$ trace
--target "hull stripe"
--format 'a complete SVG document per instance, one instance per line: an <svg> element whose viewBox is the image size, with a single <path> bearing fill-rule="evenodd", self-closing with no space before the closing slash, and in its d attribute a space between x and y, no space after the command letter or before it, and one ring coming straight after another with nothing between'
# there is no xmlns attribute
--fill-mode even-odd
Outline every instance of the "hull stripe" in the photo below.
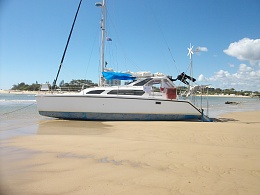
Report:
<svg viewBox="0 0 260 195"><path fill-rule="evenodd" d="M171 114L138 114L118 113L99 113L79 112L61 112L43 111L39 111L39 115L40 114L44 116L58 118L66 119L83 120L100 120L107 121L105 120L114 121L137 121L135 120L144 121L155 121L153 120L162 121L185 120L199 119L199 120L203 119L201 115L191 115Z"/></svg>

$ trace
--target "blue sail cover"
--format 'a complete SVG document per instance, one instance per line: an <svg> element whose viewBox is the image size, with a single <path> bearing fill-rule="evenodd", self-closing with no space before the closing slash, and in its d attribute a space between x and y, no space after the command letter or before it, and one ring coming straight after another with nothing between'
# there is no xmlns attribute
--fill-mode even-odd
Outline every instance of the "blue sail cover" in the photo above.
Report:
<svg viewBox="0 0 260 195"><path fill-rule="evenodd" d="M122 80L133 80L137 77L134 77L130 74L125 73L113 72L102 72L103 77L107 80L115 80L113 79Z"/></svg>

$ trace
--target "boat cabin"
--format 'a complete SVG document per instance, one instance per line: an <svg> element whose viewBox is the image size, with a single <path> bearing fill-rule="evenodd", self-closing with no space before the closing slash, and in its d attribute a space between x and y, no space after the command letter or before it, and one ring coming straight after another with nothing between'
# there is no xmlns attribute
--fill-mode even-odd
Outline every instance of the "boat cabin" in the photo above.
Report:
<svg viewBox="0 0 260 195"><path fill-rule="evenodd" d="M84 90L84 94L89 95L114 95L119 96L117 95L128 96L142 96L145 98L150 97L154 97L162 99L168 99L173 100L177 99L177 90L175 86L171 80L168 77L165 76L161 77L152 77L139 79L132 82L127 85L117 86L113 86L99 87L86 89Z"/></svg>

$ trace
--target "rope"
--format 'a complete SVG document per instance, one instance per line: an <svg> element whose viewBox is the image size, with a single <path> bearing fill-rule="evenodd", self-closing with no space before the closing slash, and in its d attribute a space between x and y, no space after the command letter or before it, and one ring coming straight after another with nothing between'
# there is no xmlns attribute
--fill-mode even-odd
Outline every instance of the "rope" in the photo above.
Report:
<svg viewBox="0 0 260 195"><path fill-rule="evenodd" d="M16 112L22 110L31 106L37 102L35 102L31 104L23 107L16 110L4 113L0 115L1 116L2 116Z"/></svg>

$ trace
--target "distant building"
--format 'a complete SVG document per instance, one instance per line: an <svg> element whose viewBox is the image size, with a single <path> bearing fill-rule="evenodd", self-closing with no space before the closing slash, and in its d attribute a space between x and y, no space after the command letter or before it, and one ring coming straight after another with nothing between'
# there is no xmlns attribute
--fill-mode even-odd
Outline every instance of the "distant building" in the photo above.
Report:
<svg viewBox="0 0 260 195"><path fill-rule="evenodd" d="M106 80L106 84L110 85L111 86L116 86L121 85L121 81L119 80L115 80L117 79L113 80Z"/></svg>
<svg viewBox="0 0 260 195"><path fill-rule="evenodd" d="M48 83L44 83L46 84L41 84L40 92L41 91L50 91L50 84Z"/></svg>

